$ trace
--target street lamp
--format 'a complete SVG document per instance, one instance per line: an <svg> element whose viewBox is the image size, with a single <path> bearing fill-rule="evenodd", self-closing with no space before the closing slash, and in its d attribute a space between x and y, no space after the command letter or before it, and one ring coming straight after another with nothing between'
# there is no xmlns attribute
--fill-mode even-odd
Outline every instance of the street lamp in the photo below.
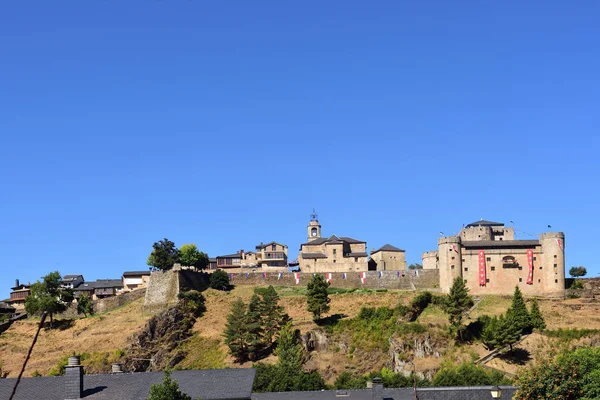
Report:
<svg viewBox="0 0 600 400"><path fill-rule="evenodd" d="M490 391L492 398L496 399L500 398L502 394L502 390L497 386L493 386Z"/></svg>

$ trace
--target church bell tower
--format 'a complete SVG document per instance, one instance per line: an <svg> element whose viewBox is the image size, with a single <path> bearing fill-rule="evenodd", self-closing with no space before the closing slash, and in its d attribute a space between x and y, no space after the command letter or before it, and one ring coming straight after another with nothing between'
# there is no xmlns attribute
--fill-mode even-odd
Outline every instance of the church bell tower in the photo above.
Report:
<svg viewBox="0 0 600 400"><path fill-rule="evenodd" d="M307 237L308 237L307 241L310 242L316 239L322 238L321 237L321 226L318 220L318 215L316 214L314 208L313 211L311 215L311 219L308 225L307 230Z"/></svg>

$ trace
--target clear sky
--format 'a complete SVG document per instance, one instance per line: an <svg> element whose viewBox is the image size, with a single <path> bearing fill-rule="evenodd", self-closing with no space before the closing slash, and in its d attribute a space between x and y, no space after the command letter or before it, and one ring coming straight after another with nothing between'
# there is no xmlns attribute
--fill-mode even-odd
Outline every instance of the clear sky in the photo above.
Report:
<svg viewBox="0 0 600 400"><path fill-rule="evenodd" d="M0 6L0 244L1 250L0 299L7 297L15 278L32 282L54 269L64 274L82 273L86 279L119 278L124 270L143 270L153 242L167 236L178 245L192 242L211 256L253 249L257 243L275 240L289 245L291 259L295 258L314 206L325 233L366 239L369 250L388 243L407 250L407 262L418 262L422 251L435 249L439 232L456 233L464 223L485 219L515 223L523 240L551 228L566 233L567 267L584 264L592 276L598 275L600 139L600 6L598 2L536 1L474 2L330 1L230 1L63 1L3 2Z"/></svg>

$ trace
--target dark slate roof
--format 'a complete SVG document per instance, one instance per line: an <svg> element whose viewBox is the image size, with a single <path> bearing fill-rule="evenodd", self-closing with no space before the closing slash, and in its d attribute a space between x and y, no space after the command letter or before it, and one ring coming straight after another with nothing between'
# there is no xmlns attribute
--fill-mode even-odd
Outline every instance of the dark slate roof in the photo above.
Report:
<svg viewBox="0 0 600 400"><path fill-rule="evenodd" d="M95 285L94 287L93 282L85 282L81 284L74 290L77 291L92 291L95 289Z"/></svg>
<svg viewBox="0 0 600 400"><path fill-rule="evenodd" d="M372 389L360 389L358 390L337 390L294 392L264 393L255 393L251 396L253 400L285 400L289 399L300 400L332 400L336 399L365 400L375 400ZM492 386L481 386L477 387L448 387L426 388L417 388L418 400L490 400L491 396L490 391ZM378 400L415 400L413 388L383 389L383 399ZM516 388L508 386L501 386L502 392L500 399L505 400L511 399L516 391Z"/></svg>
<svg viewBox="0 0 600 400"><path fill-rule="evenodd" d="M215 258L209 258L209 262L213 263L216 262L217 259Z"/></svg>
<svg viewBox="0 0 600 400"><path fill-rule="evenodd" d="M123 287L123 285L122 280L118 279L100 279L90 283L94 288L108 288Z"/></svg>
<svg viewBox="0 0 600 400"><path fill-rule="evenodd" d="M351 244L362 243L366 243L366 242L355 239L348 237L340 237L333 235L327 238L320 238L301 244L301 246L306 245L310 245L333 244L346 243Z"/></svg>
<svg viewBox="0 0 600 400"><path fill-rule="evenodd" d="M366 257L369 255L365 252L352 252L344 255L344 257Z"/></svg>
<svg viewBox="0 0 600 400"><path fill-rule="evenodd" d="M305 259L325 258L328 258L326 257L328 256L323 253L302 253L302 258Z"/></svg>
<svg viewBox="0 0 600 400"><path fill-rule="evenodd" d="M286 245L273 241L265 244L256 245L255 248L257 249L261 249L274 244L279 245L285 247L286 247Z"/></svg>
<svg viewBox="0 0 600 400"><path fill-rule="evenodd" d="M16 309L8 304L5 299L4 301L0 301L0 310L3 310L9 312L14 312ZM9 300L11 299L6 299Z"/></svg>
<svg viewBox="0 0 600 400"><path fill-rule="evenodd" d="M63 281L67 281L77 279L79 277L84 277L81 275L64 275L62 279Z"/></svg>
<svg viewBox="0 0 600 400"><path fill-rule="evenodd" d="M505 248L529 248L539 246L540 244L538 240L504 240L500 241L462 241L462 247L472 249L482 249Z"/></svg>
<svg viewBox="0 0 600 400"><path fill-rule="evenodd" d="M240 258L241 260L241 254L239 253L234 253L236 254L224 255L218 256L215 258Z"/></svg>
<svg viewBox="0 0 600 400"><path fill-rule="evenodd" d="M496 222L485 220L481 219L483 220L477 221L476 221L467 225L466 226L466 227L483 226L504 226L504 223Z"/></svg>
<svg viewBox="0 0 600 400"><path fill-rule="evenodd" d="M385 244L385 245L378 249L372 252L372 254L382 251L393 252L405 252L405 250L403 250L389 244Z"/></svg>
<svg viewBox="0 0 600 400"><path fill-rule="evenodd" d="M148 270L143 270L141 271L127 271L123 273L123 276L138 276L142 275L143 276L147 275L151 275L151 272Z"/></svg>
<svg viewBox="0 0 600 400"><path fill-rule="evenodd" d="M250 399L255 373L255 369L224 369L220 370L199 370L177 371L172 372L172 378L178 381L180 389L194 399L200 398L204 400L235 399ZM162 372L147 372L143 373L133 373L94 375L84 375L84 400L115 400L119 399L138 400L147 400L151 385L161 383L164 375ZM15 400L32 400L36 399L53 400L63 400L65 391L65 376L51 377L23 378L16 393ZM8 399L16 380L15 378L0 379L0 399Z"/></svg>

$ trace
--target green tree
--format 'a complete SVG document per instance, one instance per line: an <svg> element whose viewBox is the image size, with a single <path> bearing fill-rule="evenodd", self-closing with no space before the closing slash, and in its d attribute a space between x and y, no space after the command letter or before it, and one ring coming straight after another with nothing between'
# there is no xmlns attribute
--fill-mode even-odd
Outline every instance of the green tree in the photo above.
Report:
<svg viewBox="0 0 600 400"><path fill-rule="evenodd" d="M530 333L533 327L532 325L531 318L527 309L526 304L521 291L517 285L513 295L511 306L507 312L507 316L511 316L514 320L516 324L516 327L524 333Z"/></svg>
<svg viewBox="0 0 600 400"><path fill-rule="evenodd" d="M219 269L210 274L209 283L210 287L217 290L222 290L224 291L229 289L230 285L229 275L224 271Z"/></svg>
<svg viewBox="0 0 600 400"><path fill-rule="evenodd" d="M250 360L257 360L264 347L264 343L261 310L261 302L260 297L256 294L254 294L251 299L248 306L248 310L245 316L244 320L247 331L247 342L248 356Z"/></svg>
<svg viewBox="0 0 600 400"><path fill-rule="evenodd" d="M93 315L94 313L93 303L88 295L81 295L77 300L77 310L78 314L82 314L82 312L86 318L88 315Z"/></svg>
<svg viewBox="0 0 600 400"><path fill-rule="evenodd" d="M531 305L531 309L529 313L531 322L531 324L534 328L538 330L542 330L546 328L546 326L544 318L539 308L538 302L534 298Z"/></svg>
<svg viewBox="0 0 600 400"><path fill-rule="evenodd" d="M575 267L575 266L570 268L569 273L572 277L582 277L586 275L587 273L586 267L580 266Z"/></svg>
<svg viewBox="0 0 600 400"><path fill-rule="evenodd" d="M497 330L495 334L495 340L497 347L502 348L508 345L512 353L513 348L512 346L520 339L521 331L518 327L518 325L513 316L507 312L506 316L505 314L501 315L498 320Z"/></svg>
<svg viewBox="0 0 600 400"><path fill-rule="evenodd" d="M498 347L497 336L496 332L498 331L498 327L499 323L498 318L499 317L495 316L490 318L483 328L481 336L481 340L488 350L492 350Z"/></svg>
<svg viewBox="0 0 600 400"><path fill-rule="evenodd" d="M239 363L248 360L248 347L247 343L248 339L248 330L245 324L246 314L246 305L239 297L232 305L231 312L227 317L227 321L224 333L225 342L229 348L231 354Z"/></svg>
<svg viewBox="0 0 600 400"><path fill-rule="evenodd" d="M209 263L209 259L207 254L199 251L196 245L192 243L193 244L185 244L180 247L179 252L179 260L182 266L193 267L198 270L206 269Z"/></svg>
<svg viewBox="0 0 600 400"><path fill-rule="evenodd" d="M463 314L473 305L473 298L468 294L468 290L465 286L462 277L456 277L451 288L449 293L446 298L445 305L445 311L448 315L450 324L452 329L460 334L462 325Z"/></svg>
<svg viewBox="0 0 600 400"><path fill-rule="evenodd" d="M169 371L165 371L163 380L161 384L156 384L152 385L150 391L149 395L148 400L191 400L191 397L181 391L179 388L178 382L175 380L171 380L170 373Z"/></svg>
<svg viewBox="0 0 600 400"><path fill-rule="evenodd" d="M272 341L277 339L278 333L290 318L285 312L284 307L279 305L280 298L272 285L267 288L255 288L255 291L261 298L260 310L262 319L262 325L264 332L265 343L267 346L271 345Z"/></svg>
<svg viewBox="0 0 600 400"><path fill-rule="evenodd" d="M313 319L319 320L323 314L327 313L330 310L328 294L327 290L329 285L322 275L316 273L308 284L307 287L307 310L313 314Z"/></svg>
<svg viewBox="0 0 600 400"><path fill-rule="evenodd" d="M25 307L28 314L34 315L46 312L50 315L51 327L53 322L53 314L64 312L72 302L74 298L72 289L61 288L61 276L59 272L55 271L43 277L41 283L39 280L31 286L31 292L25 302Z"/></svg>
<svg viewBox="0 0 600 400"><path fill-rule="evenodd" d="M432 386L473 386L496 385L501 385L508 384L509 380L504 377L499 371L485 369L482 367L469 363L463 363L456 366L447 366L440 369L435 375L432 381Z"/></svg>
<svg viewBox="0 0 600 400"><path fill-rule="evenodd" d="M519 388L512 399L519 400L542 399L549 400L581 400L585 398L581 378L581 371L578 363L571 360L555 360L545 358L537 361L535 365L523 370L516 378L514 384Z"/></svg>
<svg viewBox="0 0 600 400"><path fill-rule="evenodd" d="M157 269L164 271L172 269L175 263L179 262L179 251L173 242L166 238L157 242L152 245L153 249L147 260L147 265L151 266Z"/></svg>
<svg viewBox="0 0 600 400"><path fill-rule="evenodd" d="M301 370L304 358L304 351L299 339L299 331L292 328L291 322L287 322L281 329L275 354L278 358L278 362L280 367L294 373L298 373Z"/></svg>
<svg viewBox="0 0 600 400"><path fill-rule="evenodd" d="M199 316L206 311L205 300L204 296L198 291L194 290L187 290L179 293L178 297L182 302L184 306L185 311L192 314L196 317Z"/></svg>
<svg viewBox="0 0 600 400"><path fill-rule="evenodd" d="M410 270L422 269L423 268L422 264L416 263L412 264L411 263L408 267L409 271Z"/></svg>

